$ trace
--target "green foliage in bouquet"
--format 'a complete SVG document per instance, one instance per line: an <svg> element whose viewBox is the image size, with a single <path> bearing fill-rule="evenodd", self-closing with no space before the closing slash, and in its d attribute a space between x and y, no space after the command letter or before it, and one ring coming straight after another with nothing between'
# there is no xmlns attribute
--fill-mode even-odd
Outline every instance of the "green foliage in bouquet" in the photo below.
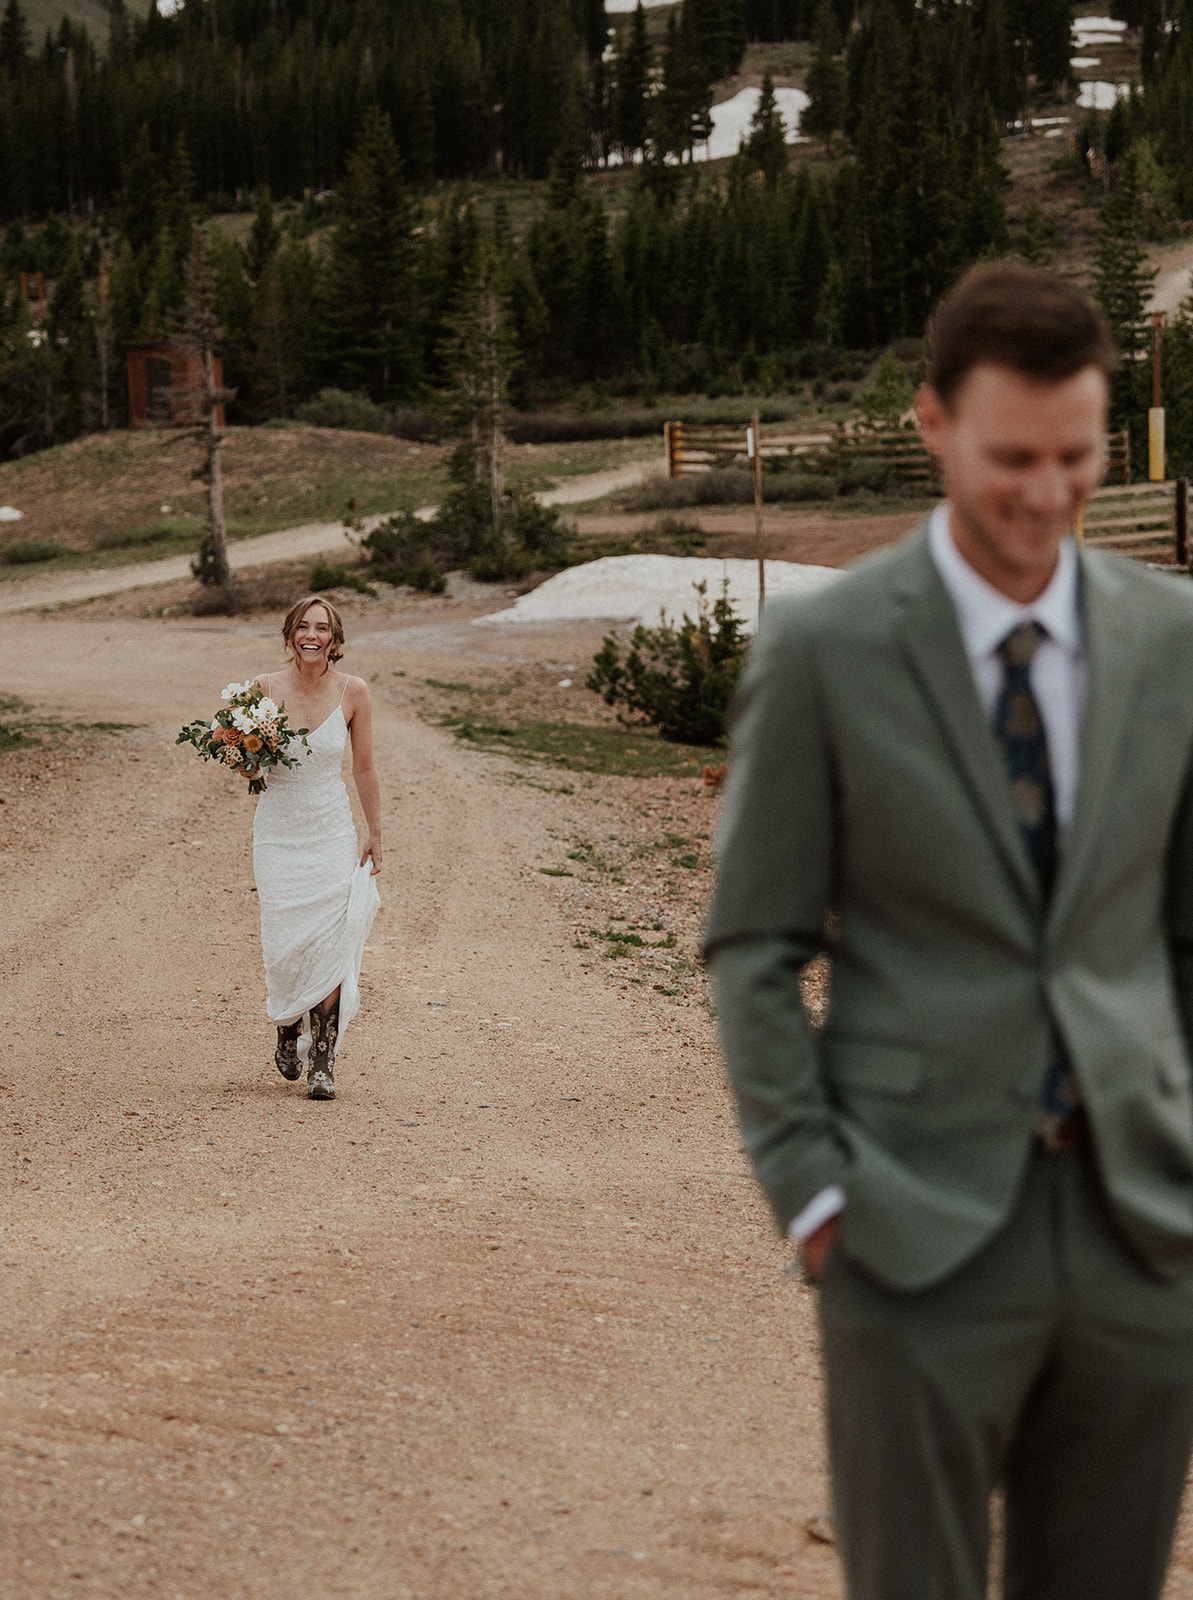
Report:
<svg viewBox="0 0 1193 1600"><path fill-rule="evenodd" d="M177 737L176 744L190 743L205 760L217 760L247 778L249 795L258 795L265 790L268 775L278 766L293 767L300 764L300 758L289 754L289 747L299 742L308 751L307 728L295 730L289 727L285 707L273 701L258 684L247 682L243 684L229 684L221 696L228 704L217 712L210 723L198 720L183 727Z"/></svg>
<svg viewBox="0 0 1193 1600"><path fill-rule="evenodd" d="M619 712L619 720L630 726L636 720L657 726L665 740L711 747L725 742L726 712L746 658L747 647L742 620L733 609L726 583L719 598L709 606L705 583L694 585L700 598L696 620L685 614L678 628L661 621L659 628L635 627L625 659L615 634L606 636L585 686L602 696L608 705L624 707L628 715Z"/></svg>

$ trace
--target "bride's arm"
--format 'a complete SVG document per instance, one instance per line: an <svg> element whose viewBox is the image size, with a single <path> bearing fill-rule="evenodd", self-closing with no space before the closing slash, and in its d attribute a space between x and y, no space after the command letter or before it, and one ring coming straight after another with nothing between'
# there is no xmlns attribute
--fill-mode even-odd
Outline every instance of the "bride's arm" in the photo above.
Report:
<svg viewBox="0 0 1193 1600"><path fill-rule="evenodd" d="M365 817L368 834L360 859L361 866L371 858L373 875L379 873L382 867L380 787L373 754L371 696L363 679L353 678L346 695L350 710L349 726L352 748L352 764L353 778Z"/></svg>

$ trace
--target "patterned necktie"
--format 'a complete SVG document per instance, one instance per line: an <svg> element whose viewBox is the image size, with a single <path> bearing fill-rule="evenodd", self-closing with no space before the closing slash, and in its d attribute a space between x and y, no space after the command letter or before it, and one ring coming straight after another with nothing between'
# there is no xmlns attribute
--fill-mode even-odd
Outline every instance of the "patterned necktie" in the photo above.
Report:
<svg viewBox="0 0 1193 1600"><path fill-rule="evenodd" d="M1050 894L1056 870L1057 836L1053 787L1045 730L1031 683L1031 665L1044 633L1040 625L1033 621L1022 623L1004 638L997 651L1004 665L1004 684L995 709L994 728L1003 748L1017 819L1046 900Z"/></svg>
<svg viewBox="0 0 1193 1600"><path fill-rule="evenodd" d="M994 729L1003 749L1014 806L1027 849L1036 871L1045 902L1051 893L1057 867L1057 831L1054 794L1045 729L1031 683L1030 668L1045 631L1033 621L1020 624L1001 643L997 649L1004 666L1004 684L995 709ZM1046 1146L1052 1146L1081 1103L1081 1091L1062 1040L1054 1029L1051 1060L1036 1110L1035 1133Z"/></svg>

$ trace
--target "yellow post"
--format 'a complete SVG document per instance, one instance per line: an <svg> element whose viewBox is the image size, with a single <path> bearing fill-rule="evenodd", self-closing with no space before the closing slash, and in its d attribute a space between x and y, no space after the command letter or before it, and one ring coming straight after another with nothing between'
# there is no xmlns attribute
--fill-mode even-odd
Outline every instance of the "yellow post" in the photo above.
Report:
<svg viewBox="0 0 1193 1600"><path fill-rule="evenodd" d="M1165 422L1165 409L1161 407L1151 407L1148 414L1149 480L1153 482L1165 481L1166 473Z"/></svg>
<svg viewBox="0 0 1193 1600"><path fill-rule="evenodd" d="M759 579L759 619L765 599L765 556L763 540L761 453L759 416L756 410L752 413L752 422L747 434L748 452L752 464L755 508L756 549Z"/></svg>

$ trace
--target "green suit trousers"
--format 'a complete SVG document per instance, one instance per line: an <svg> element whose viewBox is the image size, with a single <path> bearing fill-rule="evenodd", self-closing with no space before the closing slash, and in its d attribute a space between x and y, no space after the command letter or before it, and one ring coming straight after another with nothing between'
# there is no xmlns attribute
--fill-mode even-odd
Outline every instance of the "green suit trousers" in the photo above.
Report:
<svg viewBox="0 0 1193 1600"><path fill-rule="evenodd" d="M820 1295L836 1529L851 1600L986 1600L990 1509L992 1491L1006 1482L1004 1586L1006 1600L1155 1600L1160 1595L1193 1436L1193 1278L1163 1281L1147 1269L1114 1224L1089 1150L1032 1157L1012 1217L976 1256L942 1282L919 1292L892 1291L836 1249L826 1263Z"/></svg>

